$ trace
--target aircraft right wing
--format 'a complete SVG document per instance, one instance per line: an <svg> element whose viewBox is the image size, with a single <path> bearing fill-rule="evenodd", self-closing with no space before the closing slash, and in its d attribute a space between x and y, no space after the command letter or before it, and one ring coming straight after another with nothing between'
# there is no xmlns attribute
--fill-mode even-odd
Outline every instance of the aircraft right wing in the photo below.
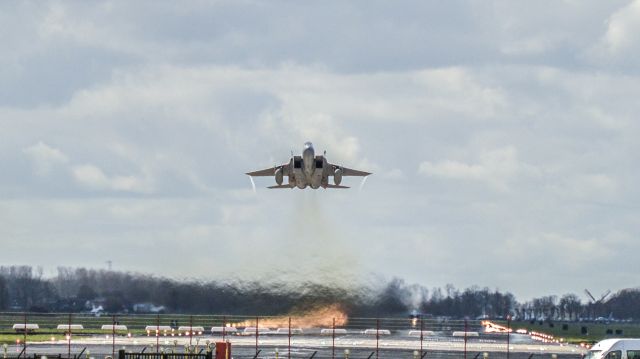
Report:
<svg viewBox="0 0 640 359"><path fill-rule="evenodd" d="M366 176L371 175L371 173L363 171L352 169L345 167L332 164L329 165L334 169L330 172L332 172L339 168L342 169L343 174L341 175L346 176L359 176L363 177Z"/></svg>

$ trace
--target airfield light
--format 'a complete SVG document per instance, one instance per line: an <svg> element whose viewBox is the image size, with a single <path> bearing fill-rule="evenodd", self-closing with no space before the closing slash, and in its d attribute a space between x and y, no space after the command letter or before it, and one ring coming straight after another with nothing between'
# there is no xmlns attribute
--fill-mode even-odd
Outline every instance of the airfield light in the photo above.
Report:
<svg viewBox="0 0 640 359"><path fill-rule="evenodd" d="M55 337L52 336L51 339L52 342L55 341Z"/></svg>
<svg viewBox="0 0 640 359"><path fill-rule="evenodd" d="M16 343L19 344L20 344L20 339L16 339Z"/></svg>
<svg viewBox="0 0 640 359"><path fill-rule="evenodd" d="M70 340L71 336L70 335L66 335L66 339L69 340Z"/></svg>
<svg viewBox="0 0 640 359"><path fill-rule="evenodd" d="M489 354L486 352L483 353L483 358L485 358L485 359L489 357Z"/></svg>

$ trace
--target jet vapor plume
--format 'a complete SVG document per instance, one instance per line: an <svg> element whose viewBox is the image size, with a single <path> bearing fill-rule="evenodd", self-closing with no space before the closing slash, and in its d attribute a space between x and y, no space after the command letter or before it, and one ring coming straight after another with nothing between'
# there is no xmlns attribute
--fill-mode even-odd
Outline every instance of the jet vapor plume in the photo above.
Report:
<svg viewBox="0 0 640 359"><path fill-rule="evenodd" d="M260 318L258 323L259 327L280 328L286 328L289 324L290 318L292 327L300 328L323 327L328 328L332 327L335 319L335 326L343 326L347 324L348 320L348 316L338 303L324 306L317 307L301 313L294 311L287 315L265 318ZM256 325L255 320L251 319L233 324L237 327L247 327Z"/></svg>

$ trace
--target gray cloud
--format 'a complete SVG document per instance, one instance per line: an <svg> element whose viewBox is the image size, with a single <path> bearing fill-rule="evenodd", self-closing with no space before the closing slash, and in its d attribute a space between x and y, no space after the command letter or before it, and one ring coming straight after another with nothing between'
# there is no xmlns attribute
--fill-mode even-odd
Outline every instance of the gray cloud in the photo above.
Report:
<svg viewBox="0 0 640 359"><path fill-rule="evenodd" d="M637 2L538 2L522 6L509 1L394 2L291 4L224 1L212 3L105 2L97 6L59 2L37 5L27 2L0 4L0 22L13 31L0 32L4 55L0 62L0 236L12 244L0 254L3 263L99 266L111 258L119 268L207 278L227 276L302 278L312 276L366 280L370 274L402 277L428 285L486 285L511 290L523 297L546 293L635 286L636 265L627 264L626 255L640 249L633 235L638 232L639 172L638 78L634 57L640 49L636 43ZM361 191L274 192L263 189L271 180L259 180L254 195L245 171L283 162L308 139L332 161L375 171Z"/></svg>

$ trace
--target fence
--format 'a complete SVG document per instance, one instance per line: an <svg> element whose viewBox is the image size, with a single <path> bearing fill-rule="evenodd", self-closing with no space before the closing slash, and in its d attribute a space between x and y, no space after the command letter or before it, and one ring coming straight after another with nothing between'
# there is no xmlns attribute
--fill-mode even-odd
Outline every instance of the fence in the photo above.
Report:
<svg viewBox="0 0 640 359"><path fill-rule="evenodd" d="M545 335L515 334L508 331L487 333L483 322L474 320L453 320L445 318L347 318L341 313L321 311L305 315L289 316L178 315L174 314L93 316L84 314L0 313L0 335L13 340L11 348L25 350L21 359L45 347L49 350L66 351L66 357L71 358L84 346L93 345L92 353L115 357L125 347L137 352L134 358L125 350L125 359L165 359L178 354L206 355L215 341L229 341L233 346L234 358L327 358L373 359L396 358L453 358L476 359L483 358L534 359L543 357L578 358L583 350L577 347L558 344Z"/></svg>
<svg viewBox="0 0 640 359"><path fill-rule="evenodd" d="M169 353L165 352L149 353L144 353L126 352L126 350L119 350L118 355L118 359L213 359L212 351L208 350L203 353Z"/></svg>

